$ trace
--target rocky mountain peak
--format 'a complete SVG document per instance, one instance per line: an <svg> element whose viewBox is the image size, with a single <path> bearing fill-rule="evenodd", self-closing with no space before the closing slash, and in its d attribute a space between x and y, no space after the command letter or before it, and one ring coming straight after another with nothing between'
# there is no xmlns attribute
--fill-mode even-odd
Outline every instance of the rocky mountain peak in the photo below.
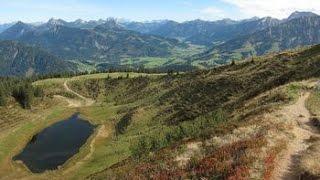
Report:
<svg viewBox="0 0 320 180"><path fill-rule="evenodd" d="M304 12L296 11L294 12L289 16L287 20L291 20L304 17L309 17L318 16L318 15L312 12Z"/></svg>
<svg viewBox="0 0 320 180"><path fill-rule="evenodd" d="M57 19L51 18L47 23L47 25L51 25L56 26L60 25L64 25L67 23L65 21L61 19Z"/></svg>

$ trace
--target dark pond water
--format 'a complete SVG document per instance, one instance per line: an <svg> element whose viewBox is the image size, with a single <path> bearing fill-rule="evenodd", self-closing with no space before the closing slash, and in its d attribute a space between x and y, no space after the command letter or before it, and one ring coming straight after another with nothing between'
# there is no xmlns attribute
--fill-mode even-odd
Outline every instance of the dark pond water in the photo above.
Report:
<svg viewBox="0 0 320 180"><path fill-rule="evenodd" d="M58 168L58 166L62 165L70 158L77 153L78 153L81 146L85 144L87 140L94 131L95 126L94 126L87 121L80 119L79 114L74 114L73 116L66 120L61 121L50 126L34 136L21 153L14 157L13 160L20 160L34 173L39 173L43 172L47 170L53 170Z"/></svg>

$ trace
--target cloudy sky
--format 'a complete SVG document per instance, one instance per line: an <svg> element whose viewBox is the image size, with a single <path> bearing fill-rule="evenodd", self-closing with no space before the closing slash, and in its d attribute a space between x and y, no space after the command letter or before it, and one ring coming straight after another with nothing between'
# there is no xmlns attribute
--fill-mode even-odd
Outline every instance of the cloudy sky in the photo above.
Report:
<svg viewBox="0 0 320 180"><path fill-rule="evenodd" d="M71 21L80 18L86 20L113 17L122 18L130 20L143 21L150 20L169 19L179 21L183 21L195 19L216 20L225 18L240 19L249 18L255 16L261 17L270 16L277 18L284 18L294 11L311 11L320 14L320 0L0 0L0 23L16 21L19 20L27 22L32 22L47 21L50 17L59 18Z"/></svg>

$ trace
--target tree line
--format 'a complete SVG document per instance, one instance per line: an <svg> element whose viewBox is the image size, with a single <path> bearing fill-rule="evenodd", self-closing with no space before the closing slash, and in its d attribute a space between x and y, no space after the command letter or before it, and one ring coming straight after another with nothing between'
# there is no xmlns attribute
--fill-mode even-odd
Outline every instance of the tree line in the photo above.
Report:
<svg viewBox="0 0 320 180"><path fill-rule="evenodd" d="M19 77L0 77L0 106L6 106L10 98L14 98L18 102L20 103L23 108L31 108L32 100L33 102L34 97L43 97L45 92L39 87L33 87L32 82L45 79L56 78L67 78L84 75L104 73L108 73L123 72L128 74L124 77L118 77L118 79L129 78L129 73L143 73L147 74L166 73L170 76L175 75L179 75L179 72L188 71L192 71L192 69L184 68L177 70L177 68L160 68L148 69L141 67L137 68L109 68L105 70L88 71L80 72L68 72L52 74L40 75L35 75L31 77L27 78ZM95 84L90 84L91 87L96 87ZM95 95L96 93L91 95L96 99Z"/></svg>
<svg viewBox="0 0 320 180"><path fill-rule="evenodd" d="M107 70L83 71L85 72L68 72L52 74L40 75L36 75L30 78L33 82L34 81L46 79L55 78L68 78L78 76L94 74L107 73L141 73L150 74L167 73L168 75L179 74L179 72L186 72L186 70L182 70L162 69L148 69L140 68L136 69L132 68L125 68L121 69L117 68L113 69L111 68ZM194 71L194 69L190 70L188 71Z"/></svg>

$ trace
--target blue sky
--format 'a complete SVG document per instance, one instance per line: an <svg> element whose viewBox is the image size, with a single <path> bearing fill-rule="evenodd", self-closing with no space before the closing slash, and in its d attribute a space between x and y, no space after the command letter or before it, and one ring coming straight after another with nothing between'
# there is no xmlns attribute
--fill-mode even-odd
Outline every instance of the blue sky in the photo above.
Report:
<svg viewBox="0 0 320 180"><path fill-rule="evenodd" d="M150 20L169 19L179 21L183 21L195 19L216 20L225 18L238 19L242 19L257 16L259 17L270 16L278 18L285 18L292 12L297 10L302 11L312 11L320 14L320 4L319 0L0 0L0 23L16 21L19 20L27 22L33 22L46 21L51 17L64 19L70 21L80 18L86 20L105 18L111 17L122 18L130 20L143 21Z"/></svg>

